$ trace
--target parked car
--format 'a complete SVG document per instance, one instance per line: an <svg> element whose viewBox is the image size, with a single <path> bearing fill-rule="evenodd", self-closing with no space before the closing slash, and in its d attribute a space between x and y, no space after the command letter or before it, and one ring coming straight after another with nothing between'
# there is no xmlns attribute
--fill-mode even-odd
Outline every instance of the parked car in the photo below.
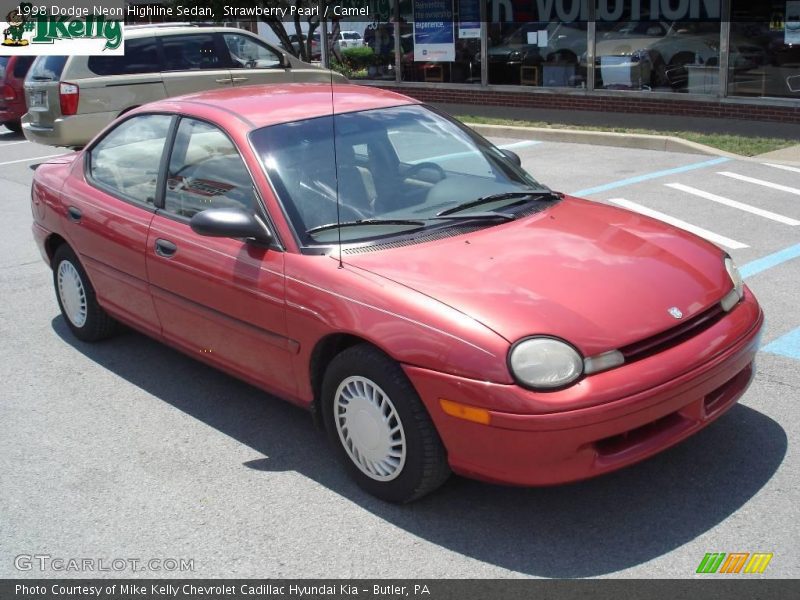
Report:
<svg viewBox="0 0 800 600"><path fill-rule="evenodd" d="M18 56L0 56L0 124L17 133L21 132L21 117L26 113L26 108L23 85L24 79L35 57L29 56Z"/></svg>
<svg viewBox="0 0 800 600"><path fill-rule="evenodd" d="M359 47L364 46L364 41L360 33L353 31L340 31L337 40L341 49L348 48Z"/></svg>
<svg viewBox="0 0 800 600"><path fill-rule="evenodd" d="M56 296L66 325L80 341L108 338L123 323L311 411L325 427L335 452L358 483L377 497L396 502L412 501L440 486L452 470L478 479L521 485L556 484L598 475L645 459L697 432L731 408L751 381L763 320L762 310L725 252L704 239L637 213L566 196L541 185L521 168L518 155L499 149L463 125L410 98L376 88L309 84L301 86L254 86L206 92L153 103L124 114L81 152L47 161L35 170L32 193L33 233L44 260L52 267Z"/></svg>
<svg viewBox="0 0 800 600"><path fill-rule="evenodd" d="M56 146L81 147L118 116L140 105L167 97L214 88L256 84L325 81L347 81L342 75L303 62L286 52L274 47L248 31L221 27L165 26L126 28L125 56L41 56L32 66L25 83L28 112L22 120L24 135L31 141Z"/></svg>

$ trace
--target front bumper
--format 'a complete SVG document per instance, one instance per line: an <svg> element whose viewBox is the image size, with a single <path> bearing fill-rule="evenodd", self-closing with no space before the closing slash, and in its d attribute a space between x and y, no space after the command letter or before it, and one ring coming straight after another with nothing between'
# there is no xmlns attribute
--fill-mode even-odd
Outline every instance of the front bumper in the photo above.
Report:
<svg viewBox="0 0 800 600"><path fill-rule="evenodd" d="M620 377L648 382L649 387L611 401L575 410L531 413L522 412L525 406L536 406L540 412L542 403L531 401L537 394L516 386L476 381L410 366L404 368L428 409L447 450L451 468L459 474L492 482L530 486L559 484L588 478L641 461L681 441L709 424L729 409L746 390L754 374L754 359L759 345L764 316L753 296L747 291L744 301L719 322L691 340L656 355L613 370L615 378L604 378L609 382L618 381ZM498 405L520 407L520 412L490 411L490 425L477 424L447 415L441 409L438 399L442 398L477 406L490 406L492 397L504 399ZM686 353L707 339L718 343L723 335L727 337L719 352L710 357L695 358L693 367L687 371L676 370L674 375L652 385L647 379L652 371L647 364L656 361L677 365L687 360ZM597 391L596 387L586 386L589 391ZM602 379L602 373L589 378Z"/></svg>

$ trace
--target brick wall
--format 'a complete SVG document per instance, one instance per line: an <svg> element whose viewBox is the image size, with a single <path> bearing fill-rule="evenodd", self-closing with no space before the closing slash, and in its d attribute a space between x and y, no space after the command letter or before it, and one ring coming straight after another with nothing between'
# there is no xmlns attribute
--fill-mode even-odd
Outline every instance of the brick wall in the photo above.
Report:
<svg viewBox="0 0 800 600"><path fill-rule="evenodd" d="M766 121L800 125L800 103L794 106L772 106L752 104L727 103L719 100L699 101L674 100L598 95L539 94L480 89L470 90L466 89L381 85L380 87L410 96L425 102L435 103L468 104L525 108L557 109L606 112L651 114L692 117L736 119L752 121Z"/></svg>

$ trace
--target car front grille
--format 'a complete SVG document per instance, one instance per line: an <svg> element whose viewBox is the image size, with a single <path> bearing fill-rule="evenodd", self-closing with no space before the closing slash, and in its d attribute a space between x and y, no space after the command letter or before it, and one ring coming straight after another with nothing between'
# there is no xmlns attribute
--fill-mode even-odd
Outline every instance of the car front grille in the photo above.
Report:
<svg viewBox="0 0 800 600"><path fill-rule="evenodd" d="M683 342L699 334L717 323L725 314L720 303L716 304L690 319L677 326L645 339L630 344L619 349L625 359L626 364L658 353Z"/></svg>

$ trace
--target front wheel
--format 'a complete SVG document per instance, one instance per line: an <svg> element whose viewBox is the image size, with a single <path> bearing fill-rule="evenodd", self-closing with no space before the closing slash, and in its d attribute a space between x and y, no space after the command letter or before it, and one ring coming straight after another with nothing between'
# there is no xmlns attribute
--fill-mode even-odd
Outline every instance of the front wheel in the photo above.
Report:
<svg viewBox="0 0 800 600"><path fill-rule="evenodd" d="M345 350L332 361L325 374L322 391L323 417L330 441L351 475L361 487L373 495L387 501L401 503L413 501L431 492L444 483L450 473L443 444L421 400L398 364L372 346L361 344Z"/></svg>
<svg viewBox="0 0 800 600"><path fill-rule="evenodd" d="M11 131L18 134L22 132L22 126L20 120L15 120L4 123L5 127Z"/></svg>
<svg viewBox="0 0 800 600"><path fill-rule="evenodd" d="M59 306L62 314L72 332L78 339L89 342L102 340L116 333L119 324L104 311L97 301L94 289L76 255L70 247L63 243L56 251L53 260L53 271L54 285Z"/></svg>

